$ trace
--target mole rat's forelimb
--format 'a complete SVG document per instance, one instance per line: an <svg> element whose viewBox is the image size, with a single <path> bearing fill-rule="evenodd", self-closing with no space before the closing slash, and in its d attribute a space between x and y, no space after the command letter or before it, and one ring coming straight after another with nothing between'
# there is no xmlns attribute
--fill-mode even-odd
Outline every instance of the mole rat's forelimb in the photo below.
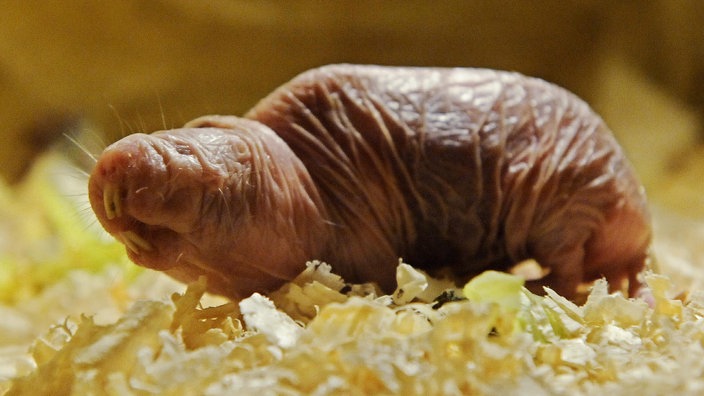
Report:
<svg viewBox="0 0 704 396"><path fill-rule="evenodd" d="M604 276L617 287L627 281L632 294L638 287L635 275L643 269L650 240L649 220L642 188L603 121L580 99L553 85L513 73L476 69L402 68L338 65L308 71L273 92L243 117L208 116L192 121L182 129L130 136L108 148L100 158L89 184L91 203L103 226L125 244L133 261L187 281L208 274L212 291L238 298L252 292L272 290L301 271L306 260L323 259L348 281L375 281L391 291L398 258L430 271L447 265L462 281L489 268L506 270L523 259L534 258L545 267L546 277L528 284L536 291L547 284L570 298L581 283Z"/></svg>

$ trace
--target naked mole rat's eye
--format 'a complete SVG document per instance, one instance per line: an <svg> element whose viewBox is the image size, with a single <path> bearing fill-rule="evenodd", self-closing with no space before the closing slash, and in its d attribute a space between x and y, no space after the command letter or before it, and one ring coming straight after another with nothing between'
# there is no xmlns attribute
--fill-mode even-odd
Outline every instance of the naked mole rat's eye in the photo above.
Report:
<svg viewBox="0 0 704 396"><path fill-rule="evenodd" d="M241 158L248 159L251 154L249 149L245 143L241 141L240 141L233 143L233 149L238 158Z"/></svg>

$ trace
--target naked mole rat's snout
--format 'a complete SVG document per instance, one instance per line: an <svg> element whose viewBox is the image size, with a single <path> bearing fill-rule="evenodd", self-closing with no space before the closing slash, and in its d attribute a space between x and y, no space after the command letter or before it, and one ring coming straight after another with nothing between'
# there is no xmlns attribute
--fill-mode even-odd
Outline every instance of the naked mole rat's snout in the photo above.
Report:
<svg viewBox="0 0 704 396"><path fill-rule="evenodd" d="M186 181L180 180L189 177L184 174L176 175L171 169L169 153L149 135L135 134L122 139L107 148L100 157L89 181L89 196L91 205L99 220L106 230L114 235L133 251L149 251L153 247L149 240L147 227L163 227L182 233L189 225L188 209L195 204L189 201L195 200L189 190Z"/></svg>
<svg viewBox="0 0 704 396"><path fill-rule="evenodd" d="M133 137L127 144L122 140L109 146L100 156L92 173L89 180L89 197L94 211L103 225L108 228L106 223L122 217L124 213L123 202L126 196L126 182L129 173L133 173L138 167L138 160L141 149Z"/></svg>

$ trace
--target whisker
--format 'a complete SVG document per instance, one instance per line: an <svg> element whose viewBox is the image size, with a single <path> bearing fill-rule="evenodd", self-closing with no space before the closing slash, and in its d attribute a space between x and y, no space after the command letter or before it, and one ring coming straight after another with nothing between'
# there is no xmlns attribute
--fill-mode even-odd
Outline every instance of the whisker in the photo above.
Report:
<svg viewBox="0 0 704 396"><path fill-rule="evenodd" d="M229 202L228 201L222 188L218 186L219 197L220 195L222 205L223 205L229 228L229 231L234 231L235 229L234 220L233 220Z"/></svg>
<svg viewBox="0 0 704 396"><path fill-rule="evenodd" d="M162 126L164 130L169 129L167 126L165 113L164 111L163 104L161 100L161 96L157 93L155 91L155 96L156 96L161 118L162 124Z"/></svg>
<svg viewBox="0 0 704 396"><path fill-rule="evenodd" d="M82 231L88 231L96 233L96 235L108 235L106 231L99 225L97 217L95 216L90 208L84 208L76 212L76 216L78 217L78 221L82 224Z"/></svg>
<svg viewBox="0 0 704 396"><path fill-rule="evenodd" d="M93 144L97 147L98 151L101 152L108 146L107 142L105 140L103 135L97 132L96 128L86 127L81 130L81 136L84 137L90 136L94 142L98 142Z"/></svg>
<svg viewBox="0 0 704 396"><path fill-rule="evenodd" d="M98 228L98 220L96 217L92 217L86 224L84 230L89 230ZM105 233L107 233L108 232L102 231ZM102 230L102 228L100 228L98 229Z"/></svg>
<svg viewBox="0 0 704 396"><path fill-rule="evenodd" d="M121 137L125 137L132 133L133 129L131 125L122 117L116 107L112 105L109 105L109 107L113 112L119 123L120 131L120 135Z"/></svg>
<svg viewBox="0 0 704 396"><path fill-rule="evenodd" d="M88 195L88 194L84 192L85 193L70 193L62 194L62 196L70 198L80 198L87 197ZM86 202L80 202L83 203L88 203Z"/></svg>
<svg viewBox="0 0 704 396"><path fill-rule="evenodd" d="M76 146L76 147L95 163L97 163L97 157L92 153L82 144L78 142L78 140L68 134L64 132L63 136Z"/></svg>
<svg viewBox="0 0 704 396"><path fill-rule="evenodd" d="M71 175L69 176L79 180L83 180L83 178L88 178L90 177L90 173L82 169L77 169L78 174L76 175Z"/></svg>
<svg viewBox="0 0 704 396"><path fill-rule="evenodd" d="M147 132L148 128L147 129L147 124L143 116L140 112L137 112L136 117L137 117L141 132Z"/></svg>
<svg viewBox="0 0 704 396"><path fill-rule="evenodd" d="M87 171L77 166L70 166L60 170L55 170L51 174L59 177L70 178L74 180L77 180L82 182L87 181L90 175Z"/></svg>
<svg viewBox="0 0 704 396"><path fill-rule="evenodd" d="M77 208L76 213L81 220L82 221L88 223L92 223L97 221L97 217L94 214L91 207L85 207L83 208Z"/></svg>

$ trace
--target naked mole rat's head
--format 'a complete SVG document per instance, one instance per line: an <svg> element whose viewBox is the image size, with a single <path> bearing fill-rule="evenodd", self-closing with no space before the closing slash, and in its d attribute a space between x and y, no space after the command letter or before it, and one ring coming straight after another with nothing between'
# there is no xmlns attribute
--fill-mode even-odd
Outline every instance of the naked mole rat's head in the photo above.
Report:
<svg viewBox="0 0 704 396"><path fill-rule="evenodd" d="M211 117L190 122L185 128L128 136L106 148L98 160L89 182L89 196L92 208L105 229L126 246L129 258L139 265L165 272L180 280L191 281L202 275L207 275L211 291L237 298L252 292L271 289L296 275L305 263L302 250L290 247L300 237L294 221L299 203L289 202L296 196L284 192L299 185L298 176L305 176L304 168L279 170L275 159L292 155L283 142L267 128L256 122L232 117ZM301 268L291 268L291 256L300 262Z"/></svg>

